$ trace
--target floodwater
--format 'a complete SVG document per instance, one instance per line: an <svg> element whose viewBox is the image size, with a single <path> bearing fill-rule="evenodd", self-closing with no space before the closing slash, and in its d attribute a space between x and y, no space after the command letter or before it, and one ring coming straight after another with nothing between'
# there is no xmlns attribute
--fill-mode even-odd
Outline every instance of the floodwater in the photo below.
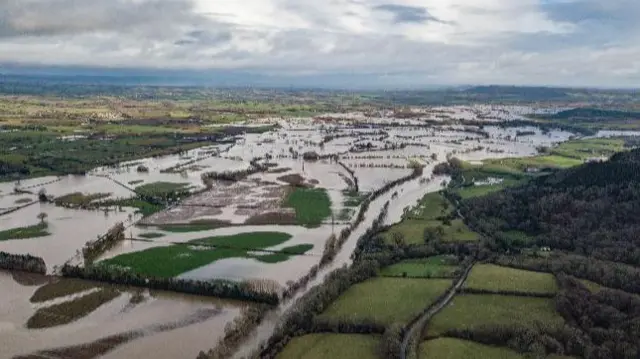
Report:
<svg viewBox="0 0 640 359"><path fill-rule="evenodd" d="M95 240L97 236L105 233L117 222L128 223L130 213L133 219L133 208L123 208L121 212L117 210L106 213L102 211L92 211L68 209L45 203L38 203L6 215L0 216L0 229L9 229L39 224L38 213L46 213L48 226L47 231L52 234L45 237L0 241L0 251L16 254L29 254L44 258L49 274L55 266L60 266L70 259L76 256L76 251L81 249L87 241Z"/></svg>
<svg viewBox="0 0 640 359"><path fill-rule="evenodd" d="M17 356L32 354L42 350L59 349L81 345L99 348L99 340L112 336L123 335L129 339L118 345L114 342L107 348L111 350L103 356L96 355L91 358L151 358L158 359L195 358L201 350L211 348L224 333L224 325L240 315L240 311L247 303L236 302L164 292L150 292L146 290L84 282L90 289L115 291L117 296L113 299L103 303L86 315L80 315L71 323L35 330L26 328L26 322L40 310L46 310L61 302L82 298L82 294L92 291L78 292L77 297L71 296L59 297L43 303L31 303L30 298L42 285L63 288L72 280L62 279L54 284L45 284L53 279L40 276L28 275L40 279L37 285L29 285L16 277L25 273L18 274L0 271L0 291L4 294L0 306L0 358L7 359ZM63 315L76 315L73 309ZM74 359L74 356L61 356L66 359ZM51 310L52 317L57 312Z"/></svg>
<svg viewBox="0 0 640 359"><path fill-rule="evenodd" d="M23 278L20 274L0 272L0 349L0 359L35 353L42 350L87 345L91 348L107 348L107 352L94 358L195 358L199 351L211 348L222 334L224 326L240 314L241 307L248 304L120 287L101 304L84 314L74 301L89 298L108 289L100 285L42 303L30 303L29 299L38 288L51 280L44 277ZM401 149L348 154L344 162L354 166L362 191L370 191L410 173L411 169L356 167L358 163L392 164L406 166L409 160L417 160L426 165L423 176L395 188L371 203L364 220L353 232L333 262L323 269L307 288L272 312L238 353L238 357L249 352L270 335L280 316L301 296L314 286L322 283L329 272L351 262L350 258L358 239L371 225L386 202L390 202L386 224L400 222L405 208L413 206L425 194L439 190L447 177L432 177L433 167L449 155L472 161L494 158L535 155L537 146L550 146L568 139L573 134L557 131L545 134L533 128L503 129L493 126L484 126L491 137L487 139L458 127L441 130L418 128L388 128L389 137L382 141L369 134L361 138L380 146L407 142L406 137L417 136L411 141L426 144ZM317 186L328 190L334 212L341 210L344 199L342 191L348 187L342 176L350 176L340 165L323 161L302 164L301 159L293 159L291 152L315 151L320 154L345 153L358 139L358 134L371 133L371 129L338 129L337 134L354 133L353 137L340 138L318 147L325 134L309 123L307 127L262 134L248 134L236 144L192 150L185 154L133 161L116 168L97 168L88 176L47 177L22 181L19 187L36 193L41 187L54 196L78 191L86 193L109 192L114 197L128 197L133 193L127 188L158 181L188 183L195 187L202 187L200 176L203 172L246 168L250 159L271 154L280 168L290 168L289 172L251 176L276 183L279 176L294 173L318 181ZM310 267L318 263L326 240L332 232L339 233L343 226L324 224L318 228L308 229L296 226L236 226L207 231L183 233L163 232L166 236L145 241L126 240L105 254L101 259L205 237L260 231L279 231L293 234L293 239L268 249L275 250L298 244L314 244L308 255L293 256L286 262L270 264L243 258L224 259L182 274L183 278L203 279L220 278L239 280L255 279L272 280L283 286L307 273ZM141 232L162 232L155 228L139 228L131 225L138 220L131 209L110 212L73 210L37 203L12 213L0 215L0 230L36 224L38 213L48 213L50 237L0 242L0 251L22 254L30 253L44 258L49 270L74 257L84 243L104 233L118 221L126 222L128 237L137 238ZM66 324L54 325L41 329L27 329L26 324L35 315L41 321L48 316L41 314L59 305L66 306L74 317ZM471 107L452 110L451 115L473 118L479 114L517 119L522 109L506 114L493 108ZM36 194L12 195L15 183L0 183L0 209L12 208L20 197L35 200ZM230 206L219 216L241 220ZM160 170L180 165L181 173L160 173ZM517 131L534 130L534 135L516 137ZM137 173L138 163L149 167L149 173ZM256 200L261 194L257 191L255 196L246 196L248 201ZM365 156L381 156L371 160ZM379 119L383 123L394 119ZM62 287L68 280L61 279Z"/></svg>

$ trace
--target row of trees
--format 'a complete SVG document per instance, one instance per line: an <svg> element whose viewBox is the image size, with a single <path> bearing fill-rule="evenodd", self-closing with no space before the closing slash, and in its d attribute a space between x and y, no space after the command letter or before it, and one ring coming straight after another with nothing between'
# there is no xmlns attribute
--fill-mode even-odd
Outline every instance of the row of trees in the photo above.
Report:
<svg viewBox="0 0 640 359"><path fill-rule="evenodd" d="M0 251L0 269L15 270L35 273L40 274L46 274L46 266L45 262L41 257L37 257L29 255L20 255L12 254Z"/></svg>
<svg viewBox="0 0 640 359"><path fill-rule="evenodd" d="M252 301L276 306L279 302L279 295L271 291L258 291L252 287L249 283L241 283L230 281L221 280L209 281L201 281L172 278L149 277L114 266L98 265L83 267L74 266L67 263L61 267L60 271L63 276L68 277L112 283L153 289L179 292L198 295Z"/></svg>
<svg viewBox="0 0 640 359"><path fill-rule="evenodd" d="M123 222L119 222L106 232L106 234L93 241L86 242L85 246L81 249L86 266L92 264L94 260L108 250L112 248L118 243L125 239L125 228Z"/></svg>

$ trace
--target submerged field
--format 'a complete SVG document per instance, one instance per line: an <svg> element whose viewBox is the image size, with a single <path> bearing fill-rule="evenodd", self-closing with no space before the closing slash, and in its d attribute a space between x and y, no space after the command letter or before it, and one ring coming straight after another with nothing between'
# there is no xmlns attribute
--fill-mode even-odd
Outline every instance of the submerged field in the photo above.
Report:
<svg viewBox="0 0 640 359"><path fill-rule="evenodd" d="M218 260L229 258L253 258L268 263L275 263L288 260L291 255L302 255L314 246L305 244L287 247L271 252L262 252L264 248L273 247L284 243L291 239L291 234L276 232L251 232L234 235L209 237L191 240L185 243L173 244L148 249L141 251L124 254L99 262L99 265L121 267L143 275L158 277L173 277L192 270L212 263Z"/></svg>

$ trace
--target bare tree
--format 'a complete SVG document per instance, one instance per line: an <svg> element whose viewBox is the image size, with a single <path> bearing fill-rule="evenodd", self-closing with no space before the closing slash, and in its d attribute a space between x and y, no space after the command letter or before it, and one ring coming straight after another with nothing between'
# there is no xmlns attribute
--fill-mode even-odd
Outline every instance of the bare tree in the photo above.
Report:
<svg viewBox="0 0 640 359"><path fill-rule="evenodd" d="M44 224L45 223L45 219L48 217L47 213L42 212L38 214L37 217L41 222L42 223Z"/></svg>

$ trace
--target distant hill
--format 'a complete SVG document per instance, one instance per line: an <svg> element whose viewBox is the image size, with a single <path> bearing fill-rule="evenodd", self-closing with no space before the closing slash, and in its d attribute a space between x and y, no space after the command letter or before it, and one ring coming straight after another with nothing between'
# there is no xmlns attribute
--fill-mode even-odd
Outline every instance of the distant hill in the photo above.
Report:
<svg viewBox="0 0 640 359"><path fill-rule="evenodd" d="M546 118L555 119L640 119L640 112L634 112L593 108L576 108L570 110L562 111L554 115L546 116Z"/></svg>
<svg viewBox="0 0 640 359"><path fill-rule="evenodd" d="M510 86L503 86L493 85L491 86L477 86L469 88L463 91L464 93L469 94L497 99L503 99L512 100L515 98L525 101L543 101L567 99L569 98L569 90L560 88L542 87Z"/></svg>

